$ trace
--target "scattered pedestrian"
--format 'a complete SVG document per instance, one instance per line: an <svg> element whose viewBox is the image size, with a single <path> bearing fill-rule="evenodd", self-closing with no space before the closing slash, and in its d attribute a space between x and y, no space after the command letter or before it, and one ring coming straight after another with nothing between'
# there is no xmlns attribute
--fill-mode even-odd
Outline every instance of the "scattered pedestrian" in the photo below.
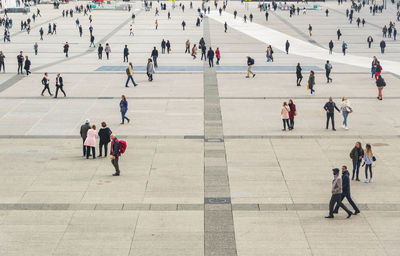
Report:
<svg viewBox="0 0 400 256"><path fill-rule="evenodd" d="M63 50L65 54L65 57L68 57L69 47L69 45L67 41L63 47Z"/></svg>
<svg viewBox="0 0 400 256"><path fill-rule="evenodd" d="M344 56L346 55L347 45L348 44L343 41L342 46L342 52Z"/></svg>
<svg viewBox="0 0 400 256"><path fill-rule="evenodd" d="M209 62L209 66L210 68L214 66L213 60L214 58L214 52L211 47L210 47L207 53L207 57Z"/></svg>
<svg viewBox="0 0 400 256"><path fill-rule="evenodd" d="M380 74L379 76L378 74L378 79L376 81L376 85L378 89L378 95L377 99L382 100L382 91L385 86L386 86L386 82L385 81Z"/></svg>
<svg viewBox="0 0 400 256"><path fill-rule="evenodd" d="M332 82L332 78L330 78L330 74L332 69L332 65L329 62L329 60L327 60L325 65L325 69L326 73L327 83Z"/></svg>
<svg viewBox="0 0 400 256"><path fill-rule="evenodd" d="M129 87L128 84L130 79L135 87L139 84L135 83L135 82L133 78L133 66L131 62L130 62L126 70L127 77L127 81L126 82L125 87Z"/></svg>
<svg viewBox="0 0 400 256"><path fill-rule="evenodd" d="M289 128L290 130L294 129L294 119L296 115L297 117L297 113L296 106L293 101L294 100L290 99L288 105L290 109L289 116L289 120L290 128Z"/></svg>
<svg viewBox="0 0 400 256"><path fill-rule="evenodd" d="M3 67L3 73L5 73L5 58L6 58L3 52L1 50L0 53L0 73Z"/></svg>
<svg viewBox="0 0 400 256"><path fill-rule="evenodd" d="M111 52L111 49L109 43L106 43L105 50L104 50L106 54L107 60L109 60L109 56Z"/></svg>
<svg viewBox="0 0 400 256"><path fill-rule="evenodd" d="M28 77L29 74L31 74L30 68L31 64L31 62L28 57L29 56L25 56L25 59L24 68Z"/></svg>
<svg viewBox="0 0 400 256"><path fill-rule="evenodd" d="M90 120L88 119L86 119L84 124L80 127L80 135L82 139L83 151L83 157L87 156L86 155L86 150L85 144L84 146L87 137L87 133L90 128ZM88 152L88 156L90 156L90 151Z"/></svg>
<svg viewBox="0 0 400 256"><path fill-rule="evenodd" d="M119 162L119 157L121 156L120 149L120 143L119 141L114 134L112 134L110 135L111 143L110 153L111 157L111 162L115 169L115 174L114 172L113 176L118 176L120 175Z"/></svg>
<svg viewBox="0 0 400 256"><path fill-rule="evenodd" d="M287 40L285 44L285 50L287 54L289 53L289 49L290 45L289 41Z"/></svg>
<svg viewBox="0 0 400 256"><path fill-rule="evenodd" d="M256 74L252 72L252 68L255 62L254 59L249 56L246 56L247 60L248 69L247 70L247 74L246 78L249 78L250 76L251 73L253 78L254 78Z"/></svg>
<svg viewBox="0 0 400 256"><path fill-rule="evenodd" d="M50 80L48 76L48 72L44 73L44 77L42 78L41 82L44 87L41 93L41 96L44 96L44 92L47 90L50 96L52 96L52 93L50 91L49 84Z"/></svg>
<svg viewBox="0 0 400 256"><path fill-rule="evenodd" d="M123 62L128 62L129 49L128 48L126 44L123 50L123 54L124 60Z"/></svg>
<svg viewBox="0 0 400 256"><path fill-rule="evenodd" d="M154 67L157 68L158 68L157 57L158 59L158 49L157 51L156 47L154 47L151 53L151 57L152 57L154 63Z"/></svg>
<svg viewBox="0 0 400 256"><path fill-rule="evenodd" d="M35 55L39 54L38 53L38 44L36 41L33 48L34 48Z"/></svg>
<svg viewBox="0 0 400 256"><path fill-rule="evenodd" d="M220 51L218 47L217 48L215 51L215 55L217 59L216 63L218 66L221 58L221 56Z"/></svg>
<svg viewBox="0 0 400 256"><path fill-rule="evenodd" d="M18 69L18 74L23 73L23 66L24 58L23 53L21 50L19 55L17 55Z"/></svg>
<svg viewBox="0 0 400 256"><path fill-rule="evenodd" d="M60 73L58 73L56 79L56 90L55 97L53 98L57 98L58 94L58 91L61 90L61 91L64 95L65 98L66 96L66 94L64 90L63 89L63 79L60 75Z"/></svg>
<svg viewBox="0 0 400 256"><path fill-rule="evenodd" d="M340 114L340 110L333 101L332 97L329 97L329 101L324 105L324 109L326 112L327 119L326 122L326 129L330 128L329 127L329 120L331 119L332 126L332 130L335 131L336 131L335 127L334 116L334 112L335 108Z"/></svg>
<svg viewBox="0 0 400 256"><path fill-rule="evenodd" d="M302 69L300 65L300 63L298 63L296 67L296 73L297 81L296 79L297 86L301 86L301 82L303 78L302 73Z"/></svg>
<svg viewBox="0 0 400 256"><path fill-rule="evenodd" d="M148 79L150 82L153 81L153 74L155 73L154 68L154 66L151 58L149 58L148 61L146 68L146 72L147 72Z"/></svg>
<svg viewBox="0 0 400 256"><path fill-rule="evenodd" d="M103 48L104 50L103 46L99 43L98 48L98 59L102 60L100 59L102 59Z"/></svg>
<svg viewBox="0 0 400 256"><path fill-rule="evenodd" d="M308 81L308 89L310 90L311 96L315 91L314 87L315 85L315 78L314 71L311 70L310 73Z"/></svg>
<svg viewBox="0 0 400 256"><path fill-rule="evenodd" d="M126 114L128 110L128 103L126 98L123 94L121 97L120 105L120 109L122 120L121 124L124 124L125 118L129 124L130 123L130 119L126 116Z"/></svg>
<svg viewBox="0 0 400 256"><path fill-rule="evenodd" d="M340 207L347 212L348 215L347 218L351 218L352 212L342 203L341 198L343 190L342 183L342 179L338 172L341 171L337 168L333 168L335 169L332 169L334 177L333 181L332 182L332 194L329 205L329 215L324 218L334 218L334 208L336 204Z"/></svg>

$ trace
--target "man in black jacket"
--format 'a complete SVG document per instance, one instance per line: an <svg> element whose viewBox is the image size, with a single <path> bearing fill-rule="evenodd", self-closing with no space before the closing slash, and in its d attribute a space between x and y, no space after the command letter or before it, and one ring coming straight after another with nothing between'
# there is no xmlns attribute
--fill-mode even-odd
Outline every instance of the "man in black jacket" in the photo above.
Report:
<svg viewBox="0 0 400 256"><path fill-rule="evenodd" d="M151 53L151 56L153 60L154 66L156 69L158 66L157 62L158 54L158 50L156 48L155 46Z"/></svg>
<svg viewBox="0 0 400 256"><path fill-rule="evenodd" d="M86 156L86 152L90 155L90 150L86 151L85 149L84 143L87 137L87 133L88 131L91 127L90 128L90 123L89 119L86 119L85 122L86 123L82 125L80 129L80 135L82 139L83 143L83 154L84 158Z"/></svg>
<svg viewBox="0 0 400 256"><path fill-rule="evenodd" d="M123 51L124 63L125 61L128 62L129 49L128 48L126 44Z"/></svg>
<svg viewBox="0 0 400 256"><path fill-rule="evenodd" d="M383 39L380 43L381 52L383 55L385 50L386 44L384 40Z"/></svg>
<svg viewBox="0 0 400 256"><path fill-rule="evenodd" d="M63 89L63 80L61 76L60 77L60 73L58 73L56 79L56 90L55 97L53 98L57 98L58 92L60 89L62 93L63 92L65 98L66 96L66 94L64 90Z"/></svg>
<svg viewBox="0 0 400 256"><path fill-rule="evenodd" d="M342 166L342 191L341 200L342 202L344 198L347 198L348 201L353 208L355 210L354 215L356 215L361 212L354 202L351 197L350 190L350 182L349 173L346 166ZM334 213L338 213L339 205L337 204L333 212Z"/></svg>
<svg viewBox="0 0 400 256"><path fill-rule="evenodd" d="M332 125L332 130L336 131L334 123L334 112L335 108L340 114L340 110L339 109L333 101L332 97L330 97L328 102L324 105L324 110L326 111L327 117L326 125L326 129L328 129L329 125L329 119L331 119Z"/></svg>
<svg viewBox="0 0 400 256"><path fill-rule="evenodd" d="M214 66L213 65L214 52L211 47L210 47L207 53L208 61L209 59L209 64L210 68Z"/></svg>
<svg viewBox="0 0 400 256"><path fill-rule="evenodd" d="M20 53L17 57L18 65L18 74L23 73L23 66L24 58L23 53L21 50Z"/></svg>
<svg viewBox="0 0 400 256"><path fill-rule="evenodd" d="M100 44L99 43L98 50L98 59L102 59L102 57L103 49L104 49L102 45Z"/></svg>
<svg viewBox="0 0 400 256"><path fill-rule="evenodd" d="M120 154L119 149L119 144L120 144L118 140L114 134L112 134L110 135L111 143L111 161L115 169L115 174L114 172L113 176L119 176L120 174L119 164L118 162Z"/></svg>
<svg viewBox="0 0 400 256"><path fill-rule="evenodd" d="M25 59L24 68L28 77L29 74L31 74L30 68L31 64L31 62L28 57L29 56L25 56Z"/></svg>

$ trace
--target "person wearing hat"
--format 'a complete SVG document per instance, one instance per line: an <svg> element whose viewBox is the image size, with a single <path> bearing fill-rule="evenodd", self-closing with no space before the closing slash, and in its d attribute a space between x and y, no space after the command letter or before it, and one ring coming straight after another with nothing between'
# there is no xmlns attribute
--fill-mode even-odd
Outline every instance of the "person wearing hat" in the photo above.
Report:
<svg viewBox="0 0 400 256"><path fill-rule="evenodd" d="M90 156L90 152L88 150L87 152L84 144L87 137L87 133L90 128L90 120L88 119L86 119L84 124L82 125L80 129L80 133L83 143L83 156L86 157L86 151L88 155L89 153L88 157Z"/></svg>
<svg viewBox="0 0 400 256"><path fill-rule="evenodd" d="M332 169L334 177L333 181L332 182L332 194L331 199L329 205L329 215L324 218L334 218L333 212L334 210L335 204L342 208L346 211L348 215L347 218L351 218L352 212L343 204L341 200L342 192L342 179L338 172L341 171L337 168L333 168L335 169Z"/></svg>

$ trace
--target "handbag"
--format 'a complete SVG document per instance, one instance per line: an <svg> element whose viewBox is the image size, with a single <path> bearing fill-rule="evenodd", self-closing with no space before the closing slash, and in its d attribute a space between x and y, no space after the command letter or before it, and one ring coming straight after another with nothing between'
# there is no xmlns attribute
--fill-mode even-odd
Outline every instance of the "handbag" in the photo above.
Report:
<svg viewBox="0 0 400 256"><path fill-rule="evenodd" d="M372 161L375 162L376 161L376 157L374 156L372 156Z"/></svg>

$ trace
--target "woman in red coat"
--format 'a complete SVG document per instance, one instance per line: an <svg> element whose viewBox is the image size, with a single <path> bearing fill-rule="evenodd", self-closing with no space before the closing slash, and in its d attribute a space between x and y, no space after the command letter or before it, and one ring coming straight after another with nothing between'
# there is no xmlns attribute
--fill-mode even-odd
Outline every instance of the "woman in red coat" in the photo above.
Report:
<svg viewBox="0 0 400 256"><path fill-rule="evenodd" d="M289 129L290 130L294 129L294 118L297 114L296 110L296 106L293 102L292 99L290 99L288 104L290 109L289 116L289 120L290 124Z"/></svg>

